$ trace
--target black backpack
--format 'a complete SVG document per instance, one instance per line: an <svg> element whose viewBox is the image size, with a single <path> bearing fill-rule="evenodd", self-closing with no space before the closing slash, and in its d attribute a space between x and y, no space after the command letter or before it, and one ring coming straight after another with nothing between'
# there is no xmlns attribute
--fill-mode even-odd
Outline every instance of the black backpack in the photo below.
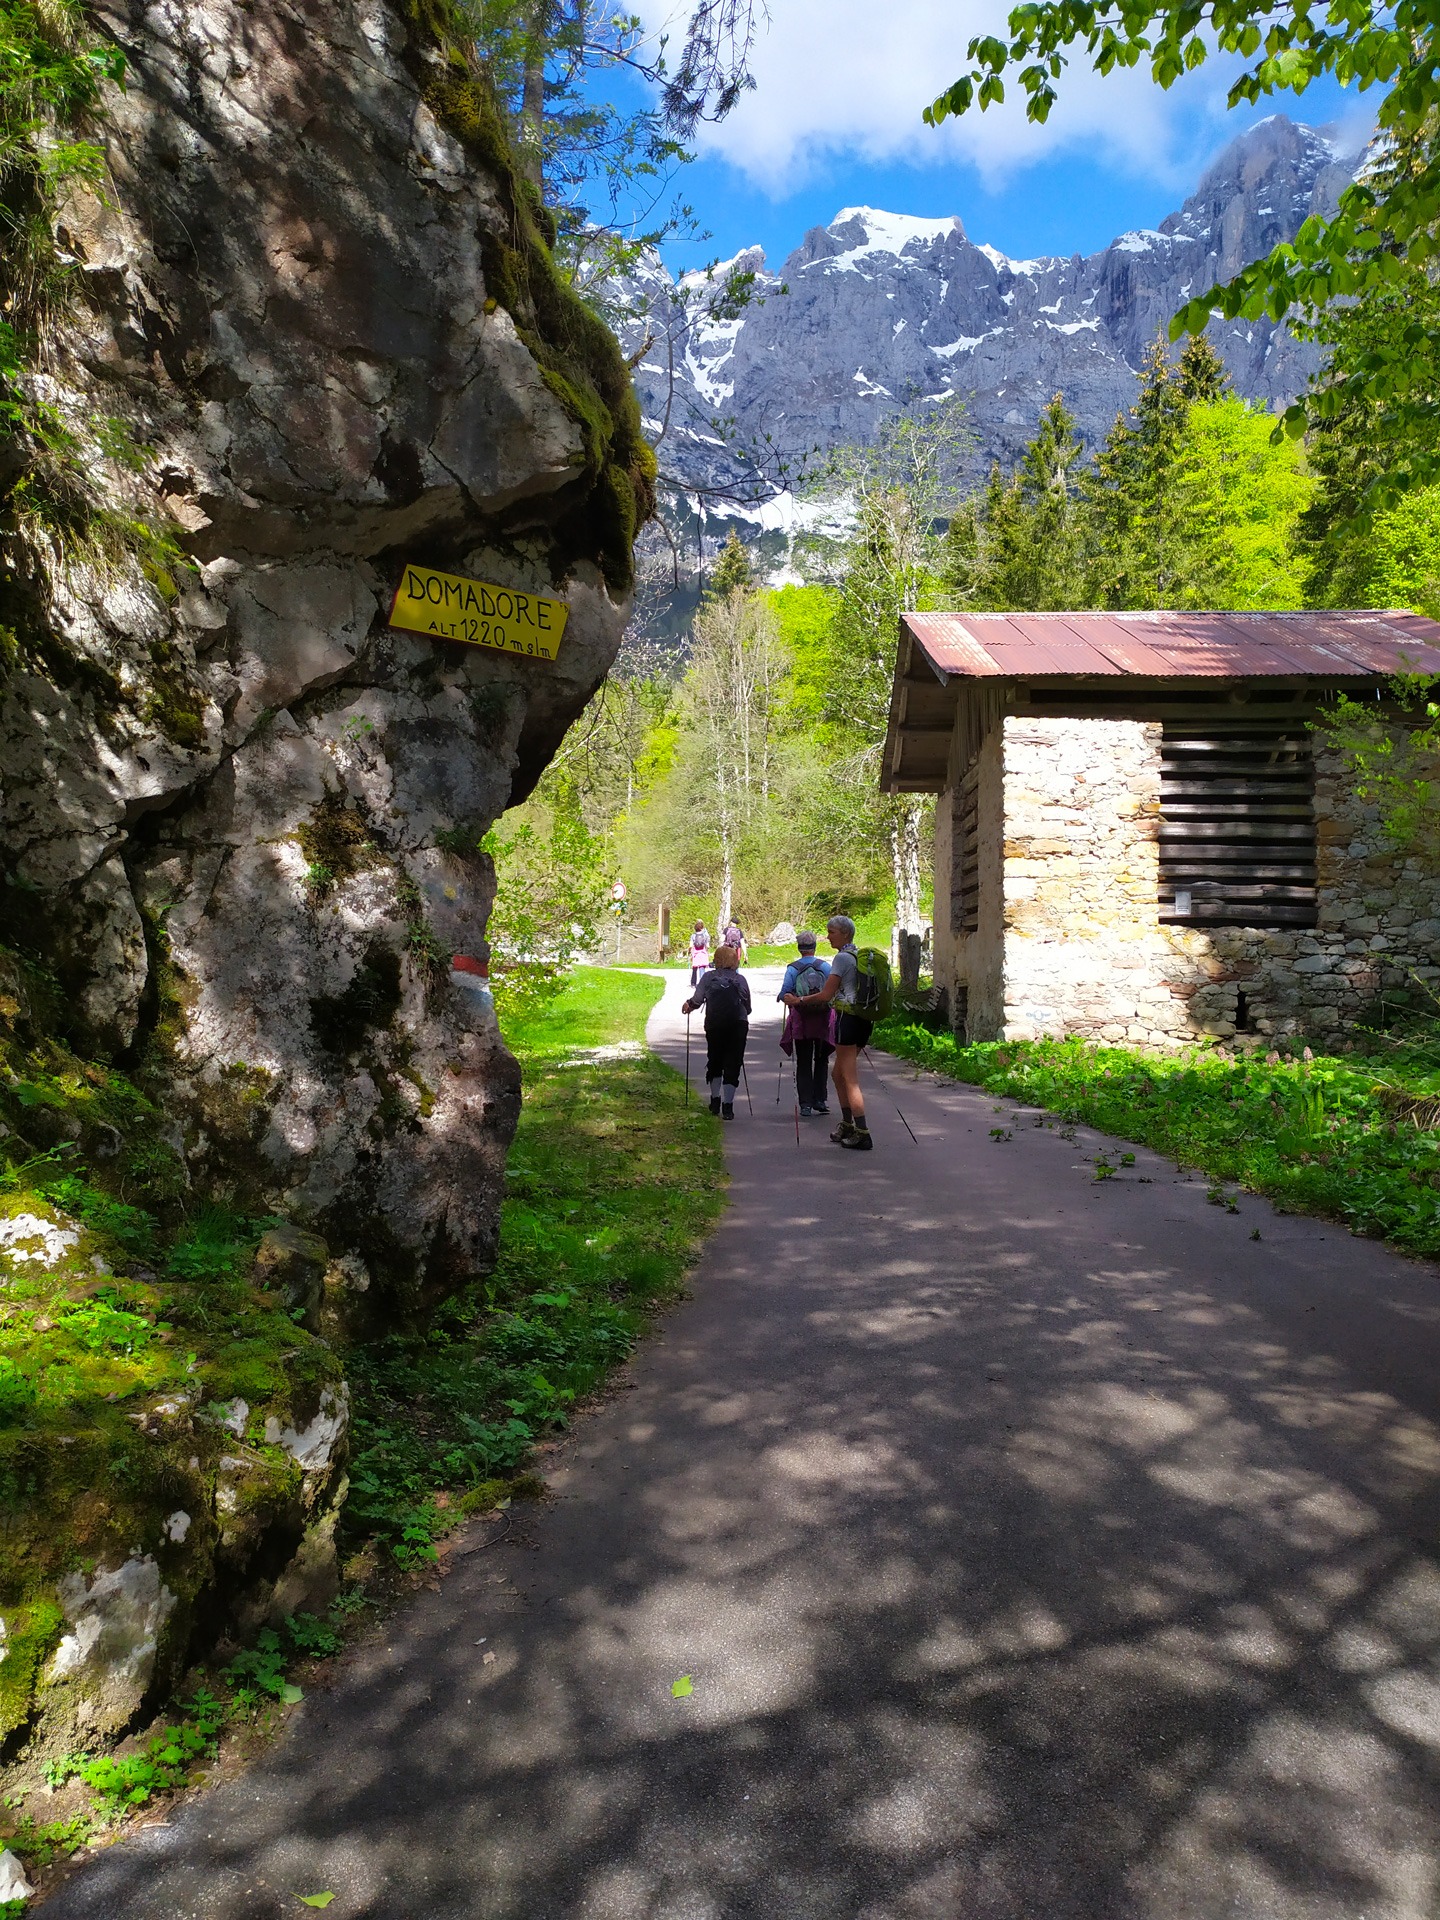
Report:
<svg viewBox="0 0 1440 1920"><path fill-rule="evenodd" d="M706 991L705 1010L707 1019L713 1014L721 1024L743 1021L748 1017L738 989L741 977L736 969L713 969L706 977L711 983Z"/></svg>

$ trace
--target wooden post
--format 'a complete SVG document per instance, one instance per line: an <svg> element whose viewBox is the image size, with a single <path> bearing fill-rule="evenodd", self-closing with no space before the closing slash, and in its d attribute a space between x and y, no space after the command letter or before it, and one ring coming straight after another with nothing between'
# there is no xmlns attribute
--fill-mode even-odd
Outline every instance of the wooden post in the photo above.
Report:
<svg viewBox="0 0 1440 1920"><path fill-rule="evenodd" d="M658 954L660 964L664 964L670 948L670 910L668 905L662 903L658 909L657 922Z"/></svg>
<svg viewBox="0 0 1440 1920"><path fill-rule="evenodd" d="M920 933L901 929L898 934L899 962L899 982L902 992L915 993L918 989L922 951L922 937Z"/></svg>

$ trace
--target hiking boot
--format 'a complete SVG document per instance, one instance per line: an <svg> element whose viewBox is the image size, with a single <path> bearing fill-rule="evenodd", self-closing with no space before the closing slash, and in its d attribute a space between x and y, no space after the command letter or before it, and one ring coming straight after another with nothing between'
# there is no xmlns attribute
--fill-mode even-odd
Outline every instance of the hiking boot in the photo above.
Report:
<svg viewBox="0 0 1440 1920"><path fill-rule="evenodd" d="M809 1105L801 1105L799 1108L799 1114L801 1118L805 1118L812 1117L814 1110Z"/></svg>
<svg viewBox="0 0 1440 1920"><path fill-rule="evenodd" d="M733 1103L723 1104L721 1109L722 1117L727 1120L733 1120L734 1116L734 1108Z"/></svg>
<svg viewBox="0 0 1440 1920"><path fill-rule="evenodd" d="M722 1106L721 1099L717 1096L712 1096L709 1103L709 1109L712 1116L720 1117Z"/></svg>
<svg viewBox="0 0 1440 1920"><path fill-rule="evenodd" d="M850 1132L839 1138L839 1144L843 1147L854 1150L867 1151L873 1150L873 1142L868 1128L853 1128Z"/></svg>
<svg viewBox="0 0 1440 1920"><path fill-rule="evenodd" d="M812 1110L813 1114L818 1117L828 1117L830 1110L827 1103L819 1103L814 1106Z"/></svg>
<svg viewBox="0 0 1440 1920"><path fill-rule="evenodd" d="M845 1144L850 1141L855 1131L853 1122L843 1119L838 1127L830 1133L831 1141L838 1144Z"/></svg>

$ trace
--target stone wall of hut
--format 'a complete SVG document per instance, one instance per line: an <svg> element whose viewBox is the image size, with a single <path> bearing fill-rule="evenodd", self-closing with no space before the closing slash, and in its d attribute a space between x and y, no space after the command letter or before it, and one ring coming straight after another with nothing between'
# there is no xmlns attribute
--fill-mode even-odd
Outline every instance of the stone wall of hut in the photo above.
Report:
<svg viewBox="0 0 1440 1920"><path fill-rule="evenodd" d="M961 779L942 795L937 809L935 978L972 1041L1070 1036L1171 1050L1207 1037L1256 1046L1290 1034L1336 1041L1386 993L1440 984L1440 880L1430 863L1387 842L1376 807L1358 798L1339 758L1315 741L1318 923L1313 929L1197 928L1161 924L1159 904L1161 729L1159 721L1010 716L990 732L965 776L977 783L974 811L980 893L969 931L962 923L957 889Z"/></svg>

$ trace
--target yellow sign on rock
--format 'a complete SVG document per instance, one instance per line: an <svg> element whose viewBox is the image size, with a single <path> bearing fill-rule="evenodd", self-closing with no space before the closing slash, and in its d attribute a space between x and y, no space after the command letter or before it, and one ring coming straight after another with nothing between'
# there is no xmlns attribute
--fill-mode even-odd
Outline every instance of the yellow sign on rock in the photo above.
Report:
<svg viewBox="0 0 1440 1920"><path fill-rule="evenodd" d="M555 659L568 617L568 604L554 598L491 585L423 567L406 566L392 603L388 623L393 627L536 658Z"/></svg>

